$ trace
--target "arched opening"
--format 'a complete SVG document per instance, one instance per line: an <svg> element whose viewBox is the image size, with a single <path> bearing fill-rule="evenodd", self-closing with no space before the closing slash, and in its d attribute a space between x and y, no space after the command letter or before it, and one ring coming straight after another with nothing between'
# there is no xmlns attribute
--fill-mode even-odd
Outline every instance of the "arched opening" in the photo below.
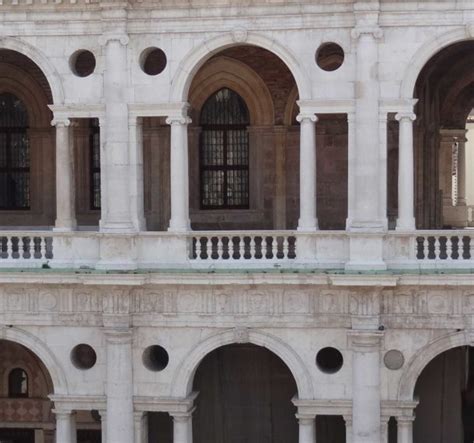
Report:
<svg viewBox="0 0 474 443"><path fill-rule="evenodd" d="M197 369L194 379L193 390L199 392L193 417L193 441L197 443L223 443L236 441L285 443L298 442L298 425L295 415L296 409L290 400L297 394L296 383L289 369L281 359L265 348L248 344L234 344L221 347L213 351L204 358Z"/></svg>
<svg viewBox="0 0 474 443"><path fill-rule="evenodd" d="M463 346L448 350L437 356L424 368L417 381L415 388L415 398L419 398L419 404L416 409L416 416L414 424L414 443L423 443L428 441L434 443L471 443L474 439L474 347Z"/></svg>
<svg viewBox="0 0 474 443"><path fill-rule="evenodd" d="M419 100L416 106L415 139L415 211L417 227L422 229L463 228L468 225L468 207L466 199L466 183L471 182L465 177L473 172L466 166L466 121L474 106L474 73L472 69L474 62L474 41L470 40L453 44L440 51L428 61L418 76L414 93Z"/></svg>
<svg viewBox="0 0 474 443"><path fill-rule="evenodd" d="M249 45L236 45L213 53L196 71L189 83L189 91L186 99L191 105L189 112L192 122L188 128L189 162L189 200L191 227L195 230L245 230L296 229L300 213L300 167L299 163L300 139L300 126L296 119L298 112L297 100L300 92L292 72L280 57L261 47ZM324 115L316 125L317 212L320 229L344 229L347 216L347 119L345 115ZM163 119L145 118L143 128L145 178L145 210L148 229L166 230L168 226L170 211L169 207L170 169L169 143L170 131ZM218 159L219 149L224 150L224 139L207 140L207 145L212 142L215 164L203 166L202 150L203 138L210 137L209 124L202 121L204 107L209 105L219 91L232 90L248 110L248 119L238 128L230 129L232 136L232 154L235 158ZM207 191L222 195L214 201L208 201ZM225 193L239 196L235 202L226 202ZM220 136L218 131L226 130L222 127L212 133L214 138Z"/></svg>

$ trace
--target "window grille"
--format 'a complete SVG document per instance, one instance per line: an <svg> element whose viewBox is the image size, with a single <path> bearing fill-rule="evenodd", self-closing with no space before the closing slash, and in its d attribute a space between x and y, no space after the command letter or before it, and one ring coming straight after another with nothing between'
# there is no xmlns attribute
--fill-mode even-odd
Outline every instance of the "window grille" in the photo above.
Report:
<svg viewBox="0 0 474 443"><path fill-rule="evenodd" d="M89 124L90 132L89 140L90 156L90 208L93 210L101 210L101 179L100 156L100 128L98 119L90 119L90 126Z"/></svg>
<svg viewBox="0 0 474 443"><path fill-rule="evenodd" d="M204 105L201 112L200 123L202 128L200 144L200 186L201 194L200 201L202 209L248 209L249 205L249 138L247 129L249 125L249 112L244 100L235 92L227 88L223 88L212 95Z"/></svg>
<svg viewBox="0 0 474 443"><path fill-rule="evenodd" d="M26 108L21 100L12 94L3 92L0 96L0 209L5 210L26 210L30 208L30 152L28 136L28 117Z"/></svg>
<svg viewBox="0 0 474 443"><path fill-rule="evenodd" d="M28 378L27 374L23 369L19 368L15 368L9 373L8 382L8 396L11 398L15 398L28 397Z"/></svg>

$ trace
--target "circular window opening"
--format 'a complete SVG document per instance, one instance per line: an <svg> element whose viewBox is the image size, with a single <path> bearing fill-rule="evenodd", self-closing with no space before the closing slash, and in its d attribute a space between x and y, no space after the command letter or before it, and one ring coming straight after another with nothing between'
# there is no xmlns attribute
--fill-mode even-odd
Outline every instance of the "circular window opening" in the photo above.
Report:
<svg viewBox="0 0 474 443"><path fill-rule="evenodd" d="M93 53L87 50L79 50L72 55L70 61L71 70L72 70L74 74L80 77L86 77L90 75L94 72L96 65L96 61L95 57Z"/></svg>
<svg viewBox="0 0 474 443"><path fill-rule="evenodd" d="M75 346L71 352L71 360L73 364L76 368L85 370L92 368L95 364L97 360L97 356L95 351L90 345L84 344L80 344Z"/></svg>
<svg viewBox="0 0 474 443"><path fill-rule="evenodd" d="M169 362L169 357L168 352L161 346L157 345L153 345L146 348L143 354L143 363L148 370L155 371L160 371L164 370L167 366Z"/></svg>
<svg viewBox="0 0 474 443"><path fill-rule="evenodd" d="M316 53L316 62L318 66L322 69L326 71L335 71L343 64L345 55L342 47L335 43L325 43L319 47Z"/></svg>
<svg viewBox="0 0 474 443"><path fill-rule="evenodd" d="M343 357L340 351L332 347L327 347L322 349L317 353L316 360L317 367L323 372L329 374L333 374L339 371L343 365Z"/></svg>
<svg viewBox="0 0 474 443"><path fill-rule="evenodd" d="M396 350L390 350L385 354L384 359L385 366L389 369L393 370L397 370L402 368L405 360L403 355L400 351Z"/></svg>
<svg viewBox="0 0 474 443"><path fill-rule="evenodd" d="M167 64L167 59L166 55L163 50L153 47L154 48L149 48L143 51L140 60L141 69L147 74L151 76L155 76L161 73L165 68Z"/></svg>

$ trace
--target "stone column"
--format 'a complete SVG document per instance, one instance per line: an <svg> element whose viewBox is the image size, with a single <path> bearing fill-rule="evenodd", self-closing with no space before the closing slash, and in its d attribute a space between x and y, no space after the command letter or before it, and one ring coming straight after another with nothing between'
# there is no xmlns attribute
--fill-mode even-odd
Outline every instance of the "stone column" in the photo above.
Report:
<svg viewBox="0 0 474 443"><path fill-rule="evenodd" d="M113 330L109 329L105 330L107 366L106 374L107 418L106 426L107 438L106 443L128 443L133 442L134 436L133 393L132 364L132 333L128 330Z"/></svg>
<svg viewBox="0 0 474 443"><path fill-rule="evenodd" d="M110 32L105 34L100 40L105 47L104 94L105 104L105 127L103 132L105 156L101 157L101 170L106 172L105 178L106 182L102 188L106 204L102 211L101 225L101 231L107 232L124 231L135 231L131 216L130 191L131 177L129 152L128 101L127 47L129 39L125 33ZM113 13L120 15L123 11L118 10Z"/></svg>
<svg viewBox="0 0 474 443"><path fill-rule="evenodd" d="M185 115L180 115L176 116L169 116L166 121L171 127L171 151L170 155L171 183L171 215L169 231L178 232L185 232L190 229L189 210L189 178L188 155L188 136L187 131L188 125L192 121ZM183 107L183 113L187 112L187 105Z"/></svg>
<svg viewBox="0 0 474 443"><path fill-rule="evenodd" d="M107 441L107 414L106 410L100 410L99 413L101 417L101 441L104 443L108 442Z"/></svg>
<svg viewBox="0 0 474 443"><path fill-rule="evenodd" d="M351 443L352 441L352 415L344 415L343 418L345 422L346 428L346 443Z"/></svg>
<svg viewBox="0 0 474 443"><path fill-rule="evenodd" d="M71 123L69 119L55 117L51 124L56 127L56 218L54 231L72 231L76 229L77 225L75 213L75 190L74 167L73 145L71 141L70 130L69 128Z"/></svg>
<svg viewBox="0 0 474 443"><path fill-rule="evenodd" d="M350 173L354 181L353 207L349 229L354 230L383 230L386 225L386 208L379 207L384 200L380 196L381 190L379 185L382 180L386 181L386 177L382 177L384 169L380 167L379 106L378 51L377 38L382 37L382 32L375 22L371 24L366 23L378 15L375 11L357 11L356 20L361 22L352 32L352 36L356 41L356 78L355 123L355 154L352 158L354 171Z"/></svg>
<svg viewBox="0 0 474 443"><path fill-rule="evenodd" d="M296 416L298 420L299 426L299 438L298 443L316 443L316 427L315 416L308 415L304 414L297 414Z"/></svg>
<svg viewBox="0 0 474 443"><path fill-rule="evenodd" d="M316 143L315 122L318 120L314 113L302 111L297 117L297 120L300 124L300 216L298 226L298 231L314 231L318 229L316 201Z"/></svg>
<svg viewBox="0 0 474 443"><path fill-rule="evenodd" d="M274 213L273 222L274 229L278 230L282 230L286 229L286 150L287 128L283 126L278 126L274 128L275 164L275 191L273 213Z"/></svg>
<svg viewBox="0 0 474 443"><path fill-rule="evenodd" d="M409 417L405 416L400 416L402 417L397 417L397 424L398 428L397 432L398 436L398 443L413 443L413 428L414 416Z"/></svg>
<svg viewBox="0 0 474 443"><path fill-rule="evenodd" d="M380 387L380 345L382 333L375 331L359 331L353 330L348 333L352 347L352 384L353 400L352 443L381 443L380 427L381 408Z"/></svg>
<svg viewBox="0 0 474 443"><path fill-rule="evenodd" d="M134 443L148 443L148 416L146 412L136 411L134 414L134 420L135 438Z"/></svg>
<svg viewBox="0 0 474 443"><path fill-rule="evenodd" d="M355 191L356 184L355 169L356 165L355 134L355 115L353 112L347 114L348 128L348 216L346 222L346 229L350 229L354 215L356 198Z"/></svg>
<svg viewBox="0 0 474 443"><path fill-rule="evenodd" d="M143 148L143 136L142 119L135 116L129 118L130 174L130 186L131 214L132 220L135 230L140 231L146 230L146 225L144 211L144 193Z"/></svg>
<svg viewBox="0 0 474 443"><path fill-rule="evenodd" d="M461 130L459 136L456 141L458 144L458 168L457 183L458 187L457 194L457 206L466 206L466 162L465 147L467 139L465 135L467 130Z"/></svg>
<svg viewBox="0 0 474 443"><path fill-rule="evenodd" d="M399 122L399 156L398 179L398 209L397 230L415 230L414 202L414 155L413 132L413 123L417 116L412 112L401 112L396 115L396 118Z"/></svg>
<svg viewBox="0 0 474 443"><path fill-rule="evenodd" d="M193 440L192 435L192 414L194 410L193 408L191 411L180 413L172 413L173 421L173 443L192 443Z"/></svg>
<svg viewBox="0 0 474 443"><path fill-rule="evenodd" d="M381 438L380 442L383 443L388 443L388 436L389 426L388 428L390 417L388 416L381 416L380 428L381 430Z"/></svg>
<svg viewBox="0 0 474 443"><path fill-rule="evenodd" d="M56 416L56 443L77 443L76 427L75 420L75 415L72 411L52 410Z"/></svg>

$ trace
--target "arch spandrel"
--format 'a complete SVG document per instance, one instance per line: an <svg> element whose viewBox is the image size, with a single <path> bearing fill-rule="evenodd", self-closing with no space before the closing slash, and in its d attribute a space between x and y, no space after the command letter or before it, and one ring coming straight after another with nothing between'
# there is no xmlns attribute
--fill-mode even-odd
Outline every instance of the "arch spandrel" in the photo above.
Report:
<svg viewBox="0 0 474 443"><path fill-rule="evenodd" d="M177 368L171 384L171 396L175 398L184 398L191 394L195 372L202 360L210 353L216 349L228 345L239 343L248 343L263 347L272 352L282 360L291 372L295 380L298 391L298 397L301 399L310 399L314 398L314 389L311 377L308 370L300 356L287 344L278 338L263 332L250 330L247 331L243 334L239 331L232 329L208 337L195 346L191 352L184 357Z"/></svg>
<svg viewBox="0 0 474 443"><path fill-rule="evenodd" d="M417 351L407 364L401 376L398 389L398 401L412 401L414 398L414 392L416 383L420 375L427 365L437 356L448 350L463 346L474 346L474 333L470 333L465 331L461 331L441 337L429 343L421 349Z"/></svg>
<svg viewBox="0 0 474 443"><path fill-rule="evenodd" d="M68 388L66 374L60 362L43 341L32 334L28 332L15 327L4 327L0 329L0 340L10 341L22 345L38 357L46 368L53 383L54 390L54 394L59 395L64 395L68 393Z"/></svg>
<svg viewBox="0 0 474 443"><path fill-rule="evenodd" d="M401 83L400 92L400 99L409 99L413 98L417 80L424 67L430 60L435 55L450 45L464 41L474 40L473 30L474 28L466 26L434 37L419 48L415 53L408 64Z"/></svg>
<svg viewBox="0 0 474 443"><path fill-rule="evenodd" d="M50 87L54 104L62 104L65 100L65 96L61 78L56 69L42 52L30 44L17 38L9 37L0 37L0 50L6 49L15 51L27 57L38 66L46 78Z"/></svg>
<svg viewBox="0 0 474 443"><path fill-rule="evenodd" d="M298 89L299 95L302 100L309 100L312 98L311 89L311 83L309 77L299 63L294 55L290 51L277 41L257 33L244 31L240 32L230 32L210 39L201 43L192 49L182 60L177 69L171 84L170 101L175 102L186 102L193 79L202 65L214 55L223 50L233 46L250 45L257 46L267 50L279 57L293 75Z"/></svg>

